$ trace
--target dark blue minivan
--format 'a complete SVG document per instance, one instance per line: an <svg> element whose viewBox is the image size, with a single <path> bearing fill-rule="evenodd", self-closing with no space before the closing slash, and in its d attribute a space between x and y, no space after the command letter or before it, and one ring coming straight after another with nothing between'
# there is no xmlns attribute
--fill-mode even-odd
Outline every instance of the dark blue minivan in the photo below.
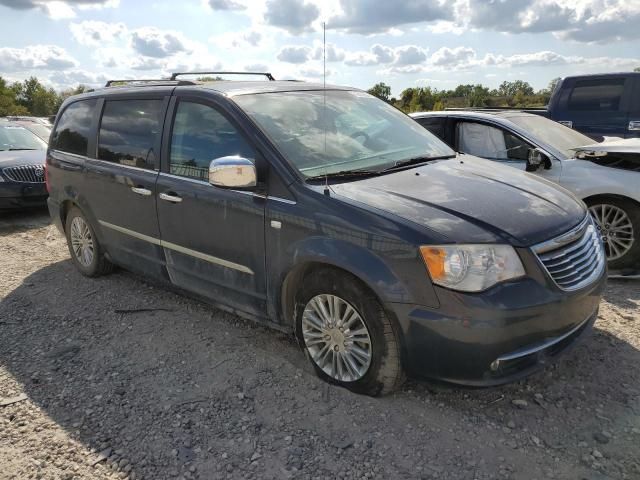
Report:
<svg viewBox="0 0 640 480"><path fill-rule="evenodd" d="M406 373L470 385L492 385L506 382L531 372L573 344L595 321L606 275L606 264L600 239L583 203L562 188L524 173L467 155L458 155L410 118L376 98L356 89L292 82L218 81L214 82L160 81L106 88L69 98L60 109L47 153L47 180L51 217L67 238L72 261L85 276L104 275L116 265L163 281L193 295L295 335L320 378L359 392L377 396L399 387Z"/></svg>

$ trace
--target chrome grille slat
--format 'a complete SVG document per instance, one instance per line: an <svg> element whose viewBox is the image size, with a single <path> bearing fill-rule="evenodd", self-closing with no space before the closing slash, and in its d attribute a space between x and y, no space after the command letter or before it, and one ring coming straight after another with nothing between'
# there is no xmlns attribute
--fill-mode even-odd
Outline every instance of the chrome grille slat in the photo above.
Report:
<svg viewBox="0 0 640 480"><path fill-rule="evenodd" d="M552 270L548 268L549 272L553 275L556 280L563 277L558 276L566 272L581 269L584 265L593 263L593 259L588 256L594 254L593 250L590 250L586 256L578 262L572 262L568 265L561 269L557 270Z"/></svg>
<svg viewBox="0 0 640 480"><path fill-rule="evenodd" d="M577 240L567 244L561 248L561 252L555 251L548 253L540 255L541 260L545 261L555 260L563 257L570 254L588 242L589 241L585 237L581 237L581 238Z"/></svg>
<svg viewBox="0 0 640 480"><path fill-rule="evenodd" d="M556 238L533 247L532 249L547 272L559 288L566 290L574 290L584 287L598 278L605 266L606 260L601 240L591 219L587 217L583 222L569 232Z"/></svg>
<svg viewBox="0 0 640 480"><path fill-rule="evenodd" d="M561 265L576 258L582 257L591 245L587 240L582 244L580 244L580 249L571 249L571 255L568 256L564 255L554 257L553 260L560 260L553 263L549 263L549 261L541 257L541 260L545 263L548 268L553 268L559 265Z"/></svg>
<svg viewBox="0 0 640 480"><path fill-rule="evenodd" d="M44 165L19 165L21 166L7 167L2 170L3 175L11 181L25 183L45 183L44 169Z"/></svg>

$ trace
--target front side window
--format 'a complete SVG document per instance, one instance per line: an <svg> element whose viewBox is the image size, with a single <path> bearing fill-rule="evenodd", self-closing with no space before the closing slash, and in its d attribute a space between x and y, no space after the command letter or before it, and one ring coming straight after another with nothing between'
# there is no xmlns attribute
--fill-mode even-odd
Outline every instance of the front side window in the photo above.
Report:
<svg viewBox="0 0 640 480"><path fill-rule="evenodd" d="M89 136L97 102L94 98L87 100L80 100L69 105L62 114L51 137L51 148L65 152L85 156L87 155L88 143Z"/></svg>
<svg viewBox="0 0 640 480"><path fill-rule="evenodd" d="M594 80L587 80L577 81L571 93L568 104L568 109L575 111L619 111L621 100L624 90L625 78L618 79Z"/></svg>
<svg viewBox="0 0 640 480"><path fill-rule="evenodd" d="M441 141L409 117L379 99L360 91L315 90L251 94L235 96L233 100L257 122L291 164L306 177L316 177L348 171L367 170L380 171L411 159L451 156L455 153Z"/></svg>
<svg viewBox="0 0 640 480"><path fill-rule="evenodd" d="M445 119L439 118L428 118L420 118L416 119L417 122L436 136L444 141L445 123Z"/></svg>
<svg viewBox="0 0 640 480"><path fill-rule="evenodd" d="M461 152L483 158L495 160L503 160L507 161L512 160L527 160L529 148L533 148L527 142L509 132L486 124L471 122L460 122L457 127L458 137L458 147Z"/></svg>
<svg viewBox="0 0 640 480"><path fill-rule="evenodd" d="M98 142L98 159L129 166L147 169L154 169L157 156L156 150L161 130L162 99L155 100L122 100L106 101L100 126Z"/></svg>
<svg viewBox="0 0 640 480"><path fill-rule="evenodd" d="M240 156L251 160L255 158L255 153L235 127L217 110L209 106L197 103L183 101L178 104L172 131L170 162L170 173L176 175L199 179L207 181L210 162L215 159L227 156Z"/></svg>

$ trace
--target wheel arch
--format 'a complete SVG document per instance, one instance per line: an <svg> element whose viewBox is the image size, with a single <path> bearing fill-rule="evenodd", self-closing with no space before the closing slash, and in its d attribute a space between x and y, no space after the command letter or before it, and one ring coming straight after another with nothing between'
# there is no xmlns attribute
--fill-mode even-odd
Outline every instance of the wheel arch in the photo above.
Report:
<svg viewBox="0 0 640 480"><path fill-rule="evenodd" d="M404 366L406 355L406 350L403 332L395 312L388 308L380 294L370 283L365 280L359 275L340 265L319 260L308 260L295 265L287 272L281 285L279 300L279 311L283 324L297 336L296 329L296 319L297 315L296 306L296 295L299 291L299 287L304 280L304 278L312 273L321 269L331 269L338 272L343 275L351 277L373 293L382 306L390 321L400 346L401 354L401 361Z"/></svg>

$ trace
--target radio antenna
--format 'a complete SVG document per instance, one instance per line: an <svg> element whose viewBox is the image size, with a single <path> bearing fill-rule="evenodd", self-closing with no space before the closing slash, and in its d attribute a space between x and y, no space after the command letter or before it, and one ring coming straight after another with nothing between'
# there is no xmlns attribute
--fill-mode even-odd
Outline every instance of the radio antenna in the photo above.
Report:
<svg viewBox="0 0 640 480"><path fill-rule="evenodd" d="M324 150L325 162L327 159L327 127L326 123L327 119L326 102L326 23L324 22L322 23L323 31L323 123L322 121L324 132ZM330 192L328 182L328 174L325 166L325 183L324 194L328 196L330 195Z"/></svg>

